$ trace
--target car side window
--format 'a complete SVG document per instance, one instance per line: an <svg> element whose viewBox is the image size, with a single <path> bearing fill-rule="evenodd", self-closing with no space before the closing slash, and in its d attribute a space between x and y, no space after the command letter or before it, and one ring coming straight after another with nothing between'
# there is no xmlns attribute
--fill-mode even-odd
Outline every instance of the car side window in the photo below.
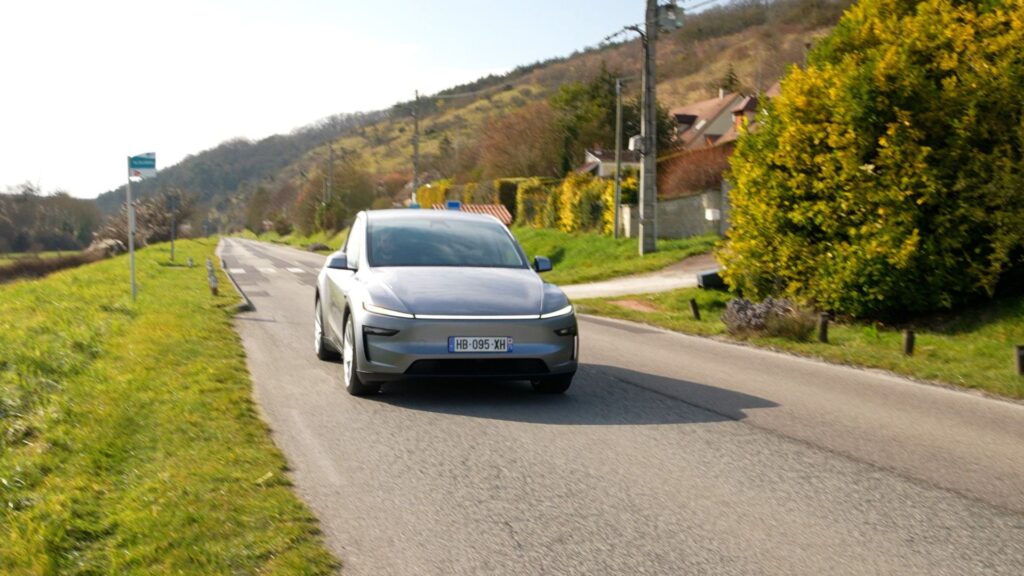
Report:
<svg viewBox="0 0 1024 576"><path fill-rule="evenodd" d="M363 242L365 235L365 218L359 217L355 222L352 227L346 242L345 253L351 268L358 268L361 255L363 248Z"/></svg>

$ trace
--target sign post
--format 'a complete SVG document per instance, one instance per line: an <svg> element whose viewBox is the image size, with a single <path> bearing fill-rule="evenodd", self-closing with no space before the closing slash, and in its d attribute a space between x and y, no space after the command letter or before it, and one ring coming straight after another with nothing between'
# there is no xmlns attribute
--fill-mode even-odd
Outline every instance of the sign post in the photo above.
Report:
<svg viewBox="0 0 1024 576"><path fill-rule="evenodd" d="M137 293L135 259L134 252L135 222L135 212L132 200L131 187L132 177L142 179L156 176L156 164L155 153L150 152L134 156L128 156L128 179L126 193L128 229L128 242L130 269L131 293L132 302L136 301Z"/></svg>

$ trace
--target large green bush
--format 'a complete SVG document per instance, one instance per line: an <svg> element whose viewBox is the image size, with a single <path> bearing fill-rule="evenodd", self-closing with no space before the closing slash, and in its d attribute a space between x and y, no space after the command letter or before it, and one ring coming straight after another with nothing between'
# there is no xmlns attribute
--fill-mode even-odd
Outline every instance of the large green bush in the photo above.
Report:
<svg viewBox="0 0 1024 576"><path fill-rule="evenodd" d="M545 225L545 214L547 207L550 190L538 178L532 178L519 183L516 194L516 223L521 226L540 227Z"/></svg>
<svg viewBox="0 0 1024 576"><path fill-rule="evenodd" d="M845 15L835 30L812 51L807 70L793 69L783 81L781 94L760 112L758 132L742 136L733 159L732 228L721 255L727 281L750 297L785 295L854 316L892 317L950 307L977 296L992 295L1002 279L1022 265L1024 234L1024 10L1024 0L964 1L862 0Z"/></svg>
<svg viewBox="0 0 1024 576"><path fill-rule="evenodd" d="M558 205L558 228L565 232L572 232L599 229L603 224L602 220L604 211L603 192L609 184L608 180L596 178L589 174L571 173L561 183Z"/></svg>

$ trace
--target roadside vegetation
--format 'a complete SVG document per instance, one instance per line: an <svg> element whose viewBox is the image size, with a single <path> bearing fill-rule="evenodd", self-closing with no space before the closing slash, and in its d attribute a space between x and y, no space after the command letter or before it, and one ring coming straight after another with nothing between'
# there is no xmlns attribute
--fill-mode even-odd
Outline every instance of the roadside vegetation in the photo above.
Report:
<svg viewBox="0 0 1024 576"><path fill-rule="evenodd" d="M47 259L77 254L78 250L66 250L62 251L49 251L0 254L0 266L15 261L26 258L31 259Z"/></svg>
<svg viewBox="0 0 1024 576"><path fill-rule="evenodd" d="M919 319L915 325L916 345L912 357L903 355L901 328L870 322L834 322L829 325L827 344L815 340L801 341L780 337L753 336L745 339L730 336L721 318L732 295L726 292L692 288L659 294L574 301L578 311L642 322L686 333L740 341L843 364L883 369L914 378L980 390L1009 398L1024 399L1024 377L1016 374L1013 356L1014 344L1024 344L1024 296L1004 298L979 307L961 310L956 314L944 314ZM701 320L693 319L689 302L692 297L698 301Z"/></svg>
<svg viewBox="0 0 1024 576"><path fill-rule="evenodd" d="M518 227L513 229L513 233L521 243L529 259L541 254L552 260L553 270L542 275L546 281L563 285L594 281L632 274L655 271L694 255L710 252L718 238L715 234L679 240L659 240L657 252L643 256L637 254L637 239L617 239L594 232L569 233L543 228Z"/></svg>
<svg viewBox="0 0 1024 576"><path fill-rule="evenodd" d="M242 347L230 324L237 297L229 288L212 297L202 263L214 254L215 239L178 242L177 263L193 258L199 265L194 268L171 264L166 243L137 252L140 293L137 304L129 303L126 257L115 258L34 281L20 281L0 287L0 574L160 574L183 573L212 574L327 574L336 564L320 542L315 520L291 492L284 462L255 410ZM221 287L231 285L221 274Z"/></svg>
<svg viewBox="0 0 1024 576"><path fill-rule="evenodd" d="M39 255L34 254L13 258L0 258L0 284L18 279L42 277L57 271L72 268L96 261L106 257L105 253L99 250L87 251L50 252Z"/></svg>
<svg viewBox="0 0 1024 576"><path fill-rule="evenodd" d="M787 297L848 316L893 321L949 310L1002 294L1024 294L1024 103L1018 96L1024 91L1024 4L1021 0L949 1L860 0L846 12L833 32L814 46L805 68L793 68L782 81L780 95L768 103L757 131L741 137L732 161L732 227L720 255L727 282L750 298Z"/></svg>
<svg viewBox="0 0 1024 576"><path fill-rule="evenodd" d="M345 242L348 232L347 228L337 232L315 232L305 235L295 232L283 235L273 232L265 232L258 235L248 230L238 233L240 237L286 245L306 250L317 244L327 246L327 249L316 250L320 252L338 251Z"/></svg>

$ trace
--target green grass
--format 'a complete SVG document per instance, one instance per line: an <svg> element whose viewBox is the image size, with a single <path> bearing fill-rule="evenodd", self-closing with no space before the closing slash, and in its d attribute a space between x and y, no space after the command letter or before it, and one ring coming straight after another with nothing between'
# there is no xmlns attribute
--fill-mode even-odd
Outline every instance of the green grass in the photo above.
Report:
<svg viewBox="0 0 1024 576"><path fill-rule="evenodd" d="M65 256L70 256L78 253L80 251L68 250L66 251L47 251L35 253L0 253L0 266L13 261L24 258L39 258L43 259L50 258L55 258Z"/></svg>
<svg viewBox="0 0 1024 576"><path fill-rule="evenodd" d="M921 320L914 328L916 339L915 353L910 358L902 354L902 330L873 324L830 323L828 343L798 342L782 338L753 338L748 341L754 344L844 364L883 369L915 378L981 390L1001 396L1018 399L1024 398L1024 377L1017 375L1014 362L1014 344L1024 344L1024 296L1018 296L960 312ZM574 303L581 312L627 319L665 327L677 331L702 335L727 335L720 318L731 295L721 292L685 289L661 294L602 299L581 300ZM657 310L651 312L628 309L614 302L625 300L640 302ZM689 298L697 298L703 320L693 321L689 306Z"/></svg>
<svg viewBox="0 0 1024 576"><path fill-rule="evenodd" d="M717 240L717 236L709 235L679 240L658 240L658 252L642 256L638 255L638 239L616 239L594 233L580 233L570 234L551 229L545 229L516 227L513 231L531 260L536 255L548 256L555 268L544 274L545 280L558 284L571 284L601 280L615 277L658 270L690 256L709 252Z"/></svg>
<svg viewBox="0 0 1024 576"><path fill-rule="evenodd" d="M322 250L319 252L326 252L340 249L347 237L348 231L347 228L336 233L316 232L307 236L301 235L297 233L282 236L274 232L269 232L257 235L247 230L240 234L241 237L287 245L302 249L307 249L311 244L316 243L327 245L330 250Z"/></svg>
<svg viewBox="0 0 1024 576"><path fill-rule="evenodd" d="M255 410L242 346L230 323L237 297L220 271L221 296L211 296L206 281L206 269L170 265L167 245L157 245L137 252L140 300L129 303L125 256L58 273L39 281L19 281L0 288L0 574L254 574L327 574L337 566L320 541L316 521L291 492L284 461ZM193 257L198 264L212 255L216 239L178 242L177 262Z"/></svg>

